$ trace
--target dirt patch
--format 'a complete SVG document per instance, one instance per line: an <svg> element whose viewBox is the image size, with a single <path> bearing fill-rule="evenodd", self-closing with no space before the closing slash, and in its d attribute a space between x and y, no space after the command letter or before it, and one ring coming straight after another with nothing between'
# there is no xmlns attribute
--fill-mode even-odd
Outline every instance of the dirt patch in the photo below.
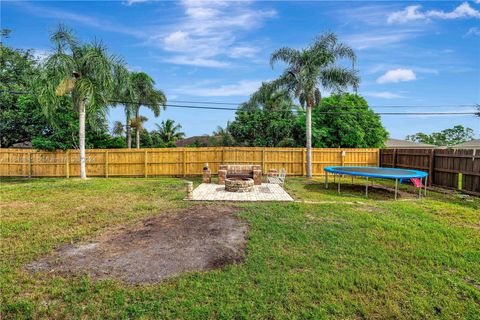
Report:
<svg viewBox="0 0 480 320"><path fill-rule="evenodd" d="M232 214L239 210L229 206L196 206L191 208L143 220L138 225L124 227L100 237L93 242L74 245L66 245L59 248L52 254L28 265L27 269L36 272L46 272L65 275L80 274L87 274L95 279L118 278L129 283L155 283L177 275L183 272L220 268L226 265L243 261L248 224Z"/></svg>

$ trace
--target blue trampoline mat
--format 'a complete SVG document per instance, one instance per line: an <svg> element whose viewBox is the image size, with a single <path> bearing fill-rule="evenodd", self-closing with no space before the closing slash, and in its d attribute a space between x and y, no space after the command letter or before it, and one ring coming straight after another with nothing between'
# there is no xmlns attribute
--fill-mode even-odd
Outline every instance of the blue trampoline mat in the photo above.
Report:
<svg viewBox="0 0 480 320"><path fill-rule="evenodd" d="M391 179L403 179L420 178L424 178L428 176L426 172L408 169L387 168L377 167L369 167L347 166L332 166L324 168L325 172L348 175L357 176L371 177Z"/></svg>

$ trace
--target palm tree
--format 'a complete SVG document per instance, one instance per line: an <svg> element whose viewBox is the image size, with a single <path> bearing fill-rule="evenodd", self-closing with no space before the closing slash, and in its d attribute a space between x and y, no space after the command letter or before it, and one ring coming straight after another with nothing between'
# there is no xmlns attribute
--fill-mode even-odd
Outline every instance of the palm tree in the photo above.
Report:
<svg viewBox="0 0 480 320"><path fill-rule="evenodd" d="M143 72L134 72L131 74L131 78L133 89L133 94L131 99L125 101L133 101L134 103L128 105L129 110L131 110L131 114L137 119L140 117L139 112L142 105L153 111L155 117L159 117L161 109L165 110L166 106L166 95L160 90L154 88L155 81L147 74ZM136 148L140 148L140 130L135 130L136 140Z"/></svg>
<svg viewBox="0 0 480 320"><path fill-rule="evenodd" d="M115 69L115 88L113 92L110 100L114 106L121 105L125 108L124 109L126 119L125 124L126 122L126 139L127 147L131 149L131 131L130 122L134 106L132 102L136 101L137 97L134 88L132 80L132 74L125 66L118 65Z"/></svg>
<svg viewBox="0 0 480 320"><path fill-rule="evenodd" d="M123 123L119 121L115 121L113 124L112 133L114 136L121 137L123 135L125 127L124 127Z"/></svg>
<svg viewBox="0 0 480 320"><path fill-rule="evenodd" d="M136 148L140 148L140 133L143 128L143 124L147 121L148 121L148 118L144 116L139 115L131 119L130 122L129 126L135 130L136 134Z"/></svg>
<svg viewBox="0 0 480 320"><path fill-rule="evenodd" d="M182 127L179 123L175 125L175 121L170 119L165 120L167 121L163 121L162 120L161 125L156 124L156 126L162 140L166 143L172 143L178 140L183 139L185 135L184 132L180 131Z"/></svg>
<svg viewBox="0 0 480 320"><path fill-rule="evenodd" d="M217 129L212 133L214 142L219 143L221 147L222 146L233 146L235 143L235 141L228 129L228 122L226 128L220 127L222 126L217 126Z"/></svg>
<svg viewBox="0 0 480 320"><path fill-rule="evenodd" d="M311 158L311 114L313 106L321 102L321 95L320 88L340 92L351 86L355 89L359 86L360 80L354 68L356 57L354 50L342 43L338 42L337 37L334 33L327 32L319 37L307 48L300 50L285 47L278 49L271 54L270 63L272 68L277 61L283 61L287 66L282 75L271 83L275 87L285 89L299 99L301 105L306 107L306 137L307 159L307 178L312 176ZM339 59L349 59L352 63L352 68L346 68L335 65Z"/></svg>
<svg viewBox="0 0 480 320"><path fill-rule="evenodd" d="M249 101L243 105L243 108L248 107L260 107L267 110L275 110L282 109L282 106L294 107L292 100L288 91L282 88L275 87L272 83L268 82L263 82L259 89L253 93L250 97Z"/></svg>
<svg viewBox="0 0 480 320"><path fill-rule="evenodd" d="M70 29L61 25L51 36L51 40L55 46L55 50L46 60L42 67L39 79L35 83L39 85L38 94L42 107L47 115L53 114L59 106L59 97L69 95L73 106L79 113L79 138L80 160L80 175L81 179L86 179L85 150L85 128L86 114L92 114L105 113L108 105L107 100L113 88L115 66L121 64L120 60L108 54L106 47L98 41L87 44L80 44L75 37Z"/></svg>

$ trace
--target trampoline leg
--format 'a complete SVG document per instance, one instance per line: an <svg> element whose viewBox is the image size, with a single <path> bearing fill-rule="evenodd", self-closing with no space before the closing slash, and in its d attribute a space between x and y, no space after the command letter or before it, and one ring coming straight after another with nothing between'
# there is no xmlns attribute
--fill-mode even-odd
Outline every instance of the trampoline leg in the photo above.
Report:
<svg viewBox="0 0 480 320"><path fill-rule="evenodd" d="M366 186L365 195L368 199L368 177L366 177Z"/></svg>
<svg viewBox="0 0 480 320"><path fill-rule="evenodd" d="M395 183L396 181L395 186L395 200L397 200L398 185L398 179L395 179Z"/></svg>
<svg viewBox="0 0 480 320"><path fill-rule="evenodd" d="M341 179L341 175L339 175L338 180L338 193L340 193L340 187Z"/></svg>
<svg viewBox="0 0 480 320"><path fill-rule="evenodd" d="M422 178L420 178L420 183L419 192L419 196L418 194L419 200L421 198L421 194L422 186L421 188Z"/></svg>
<svg viewBox="0 0 480 320"><path fill-rule="evenodd" d="M425 182L424 195L426 198L427 192L427 186L428 180L428 176L425 177Z"/></svg>
<svg viewBox="0 0 480 320"><path fill-rule="evenodd" d="M325 172L325 189L328 189L328 174L329 173Z"/></svg>

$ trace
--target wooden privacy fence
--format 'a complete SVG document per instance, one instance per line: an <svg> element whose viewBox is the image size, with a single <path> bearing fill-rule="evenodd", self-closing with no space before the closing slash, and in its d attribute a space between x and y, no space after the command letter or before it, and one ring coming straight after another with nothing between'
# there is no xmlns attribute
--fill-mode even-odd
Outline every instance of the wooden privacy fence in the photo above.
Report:
<svg viewBox="0 0 480 320"><path fill-rule="evenodd" d="M100 176L104 177L125 176L176 176L201 175L204 164L208 163L212 173L216 174L219 164L260 164L264 173L273 168L285 168L289 175L306 175L306 148L283 148L213 147L211 148L177 148L145 149L89 149L86 153L87 176ZM48 152L43 151L19 149L0 149L0 176L27 177L79 177L79 151L75 150ZM322 175L324 167L334 165L379 166L379 149L320 149L314 148L312 154L312 170L314 175Z"/></svg>
<svg viewBox="0 0 480 320"><path fill-rule="evenodd" d="M480 150L468 149L382 149L380 155L380 166L386 167L409 168L424 171L429 173L429 184L446 188L457 189L476 195L480 195Z"/></svg>

